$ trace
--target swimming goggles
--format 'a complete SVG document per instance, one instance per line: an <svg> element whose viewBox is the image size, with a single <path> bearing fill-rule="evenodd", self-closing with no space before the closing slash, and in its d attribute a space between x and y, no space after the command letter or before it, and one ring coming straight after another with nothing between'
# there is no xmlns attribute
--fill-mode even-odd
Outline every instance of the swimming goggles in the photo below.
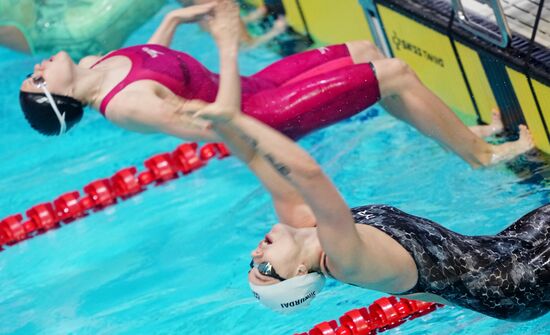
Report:
<svg viewBox="0 0 550 335"><path fill-rule="evenodd" d="M65 113L60 112L56 103L53 97L47 88L46 82L43 77L38 77L36 78L32 77L32 73L26 76L31 79L33 85L38 88L42 90L45 95L45 97L50 104L56 115L60 124L60 130L59 135L65 134L66 130ZM44 102L42 101L38 101L39 103Z"/></svg>
<svg viewBox="0 0 550 335"><path fill-rule="evenodd" d="M255 264L253 260L250 263L250 269L257 268L258 270L262 275L270 277L281 281L285 281L286 279L278 275L270 262L264 262L257 264Z"/></svg>

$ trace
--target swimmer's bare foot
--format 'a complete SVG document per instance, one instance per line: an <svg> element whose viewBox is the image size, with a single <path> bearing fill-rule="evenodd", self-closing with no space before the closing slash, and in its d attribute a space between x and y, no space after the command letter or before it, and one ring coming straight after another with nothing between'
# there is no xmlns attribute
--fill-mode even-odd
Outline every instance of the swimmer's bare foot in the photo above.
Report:
<svg viewBox="0 0 550 335"><path fill-rule="evenodd" d="M504 128L501 117L500 111L496 108L492 110L492 117L491 124L487 125L481 125L469 127L471 131L475 133L478 137L488 137L503 132Z"/></svg>
<svg viewBox="0 0 550 335"><path fill-rule="evenodd" d="M490 165L493 165L505 161L509 160L534 148L534 144L531 133L525 125L519 125L519 139L515 141L493 146L493 153Z"/></svg>
<svg viewBox="0 0 550 335"><path fill-rule="evenodd" d="M285 17L283 16L281 16L277 18L273 25L273 29L274 33L278 35L284 33L286 30L288 26L288 24Z"/></svg>

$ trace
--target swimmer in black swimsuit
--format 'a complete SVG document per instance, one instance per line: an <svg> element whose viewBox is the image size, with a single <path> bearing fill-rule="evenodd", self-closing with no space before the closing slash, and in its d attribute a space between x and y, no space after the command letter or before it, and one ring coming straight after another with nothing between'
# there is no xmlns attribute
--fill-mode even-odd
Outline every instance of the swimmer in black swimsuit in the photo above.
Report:
<svg viewBox="0 0 550 335"><path fill-rule="evenodd" d="M194 116L210 122L210 126L255 173L270 192L281 223L275 225L252 253L251 269L248 277L254 296L267 306L278 311L287 312L308 305L323 287L325 274L343 282L361 287L404 296L408 298L461 306L496 318L518 321L529 320L546 314L550 306L550 205L541 207L526 215L501 233L493 236L465 236L451 231L429 220L407 214L390 206L374 205L350 209L331 182L312 158L292 141L265 125L241 113L238 70L235 64L222 70L220 88L216 102L197 112Z"/></svg>
<svg viewBox="0 0 550 335"><path fill-rule="evenodd" d="M413 258L418 271L418 280L413 288L398 294L407 295L425 292L436 295L455 305L465 307L496 318L518 321L528 320L544 315L550 307L550 205L546 205L527 214L501 233L493 236L465 236L451 231L432 221L405 213L393 207L382 205L371 205L351 209L355 224L364 224L379 229L397 241Z"/></svg>

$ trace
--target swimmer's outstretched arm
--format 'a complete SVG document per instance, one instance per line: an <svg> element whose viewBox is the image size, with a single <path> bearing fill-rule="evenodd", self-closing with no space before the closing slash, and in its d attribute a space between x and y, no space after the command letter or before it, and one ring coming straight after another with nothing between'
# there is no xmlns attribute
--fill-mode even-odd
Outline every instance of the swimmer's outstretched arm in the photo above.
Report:
<svg viewBox="0 0 550 335"><path fill-rule="evenodd" d="M291 140L267 126L245 115L239 113L226 122L215 120L212 127L230 147L234 151L246 145L248 151L253 153L250 165L254 164L254 160L264 160L278 175L286 180L296 188L312 211L316 220L320 240L324 250L338 267L338 273L348 273L357 269L359 259L356 255L364 255L364 245L359 237L349 208L335 187L318 165L308 154ZM202 113L203 117L213 118Z"/></svg>
<svg viewBox="0 0 550 335"><path fill-rule="evenodd" d="M267 126L243 114L240 110L241 91L237 61L238 42L237 25L238 15L235 4L229 0L221 0L214 12L232 13L232 15L215 16L209 27L220 49L220 85L216 102L199 111L195 116L212 121L212 127L237 155L251 166L258 164L267 164L276 175L295 187L307 204L313 211L318 227L320 240L326 251L335 260L346 269L354 269L357 251L362 248L362 243L357 233L349 208L331 182L325 175L317 163L303 150L291 140ZM270 184L265 175L258 175L265 184ZM255 172L262 172L261 169L254 169Z"/></svg>
<svg viewBox="0 0 550 335"><path fill-rule="evenodd" d="M216 102L195 113L195 117L210 121L212 127L238 157L248 164L275 197L296 203L294 208L301 208L305 220L310 219L309 225L317 224L318 234L324 251L329 255L331 270L343 276L345 281L353 283L370 283L371 288L378 289L383 282L386 286L387 280L398 281L405 275L390 246L382 245L375 237L367 236L359 237L349 208L333 184L326 176L313 158L288 138L258 121L243 114L240 110L240 85L236 55L238 41L234 33L224 34L225 29L217 29L211 27L219 47L221 60L220 87ZM223 5L230 6L231 0L219 0ZM286 217L282 216L281 221L285 222Z"/></svg>
<svg viewBox="0 0 550 335"><path fill-rule="evenodd" d="M208 29L211 31L219 50L220 64L220 84L216 101L208 108L217 109L239 110L241 105L241 85L238 66L239 31L241 27L239 22L238 9L232 1L227 1L214 11L214 19L210 21ZM256 159L253 151L249 150L245 143L233 152L255 173L272 196L273 202L281 222L298 227L315 226L315 219L310 209L294 186L280 176L262 159Z"/></svg>
<svg viewBox="0 0 550 335"><path fill-rule="evenodd" d="M155 32L149 40L147 44L158 44L167 47L169 47L173 39L173 36L178 26L183 23L190 23L199 21L207 15L211 13L216 3L212 2L206 4L196 5L178 9L172 11L167 14Z"/></svg>
<svg viewBox="0 0 550 335"><path fill-rule="evenodd" d="M204 119L212 120L212 127L235 154L244 148L251 161L263 160L278 175L296 188L314 214L317 232L323 250L328 256L328 263L332 274L342 281L377 290L387 291L389 287L396 287L399 291L410 279L410 268L404 267L399 244L388 244L379 239L376 234L359 236L351 211L335 187L313 158L291 140L268 126L238 111L231 112L221 109L215 110L215 105L201 111L199 115Z"/></svg>

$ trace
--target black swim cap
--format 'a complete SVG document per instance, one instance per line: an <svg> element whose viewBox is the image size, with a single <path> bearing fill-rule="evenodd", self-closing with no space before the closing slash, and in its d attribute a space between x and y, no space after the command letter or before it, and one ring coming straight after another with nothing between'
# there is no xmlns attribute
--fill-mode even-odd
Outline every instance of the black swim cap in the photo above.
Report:
<svg viewBox="0 0 550 335"><path fill-rule="evenodd" d="M61 130L61 124L52 106L44 93L33 93L20 91L20 104L25 117L33 129L37 130L41 134L49 136L54 135L59 135ZM51 94L61 114L64 114L67 132L73 126L81 120L83 113L83 106L81 102L70 97Z"/></svg>

